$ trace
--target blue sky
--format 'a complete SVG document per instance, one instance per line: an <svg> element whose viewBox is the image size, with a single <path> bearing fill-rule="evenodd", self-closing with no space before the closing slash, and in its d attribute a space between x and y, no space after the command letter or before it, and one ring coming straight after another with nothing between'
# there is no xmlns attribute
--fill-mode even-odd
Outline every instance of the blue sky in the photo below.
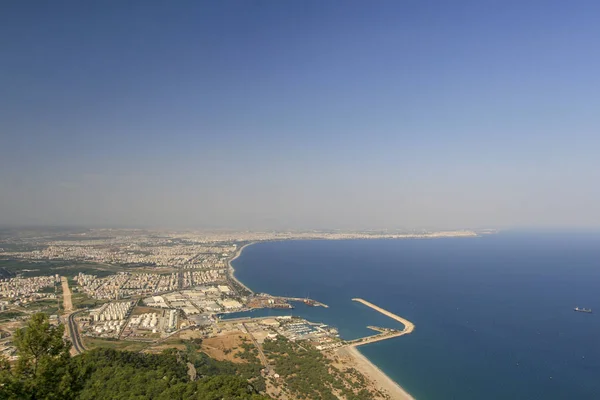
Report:
<svg viewBox="0 0 600 400"><path fill-rule="evenodd" d="M600 227L600 55L597 44L600 39L600 2L584 1L552 1L223 1L4 2L0 9L0 224L253 228L379 228Z"/></svg>

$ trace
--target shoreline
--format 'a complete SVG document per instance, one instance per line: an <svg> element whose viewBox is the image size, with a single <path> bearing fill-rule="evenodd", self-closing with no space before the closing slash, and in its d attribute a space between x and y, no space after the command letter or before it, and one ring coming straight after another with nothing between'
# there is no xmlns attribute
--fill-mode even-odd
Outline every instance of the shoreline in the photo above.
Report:
<svg viewBox="0 0 600 400"><path fill-rule="evenodd" d="M356 346L347 346L347 347L339 349L334 353L341 357L348 356L353 360L352 366L359 371L390 396L395 400L415 400L415 398L400 385L386 374L363 354L360 351Z"/></svg>
<svg viewBox="0 0 600 400"><path fill-rule="evenodd" d="M233 280L238 284L247 290L252 294L254 294L254 291L253 291L238 279L235 276L235 269L232 264L233 261L240 257L243 252L244 249L249 246L258 242L252 242L246 244L236 251L236 252L235 256L228 260L228 266L229 274L232 280Z"/></svg>
<svg viewBox="0 0 600 400"><path fill-rule="evenodd" d="M354 367L369 379L374 382L387 392L393 400L416 400L411 395L396 382L386 374L376 365L359 351L357 347L361 344L355 344L334 350L334 354L341 356L345 354L352 359ZM239 280L235 276L235 269L231 263L242 255L244 249L250 245L262 242L263 241L255 241L244 245L237 251L235 256L228 261L229 273L233 280L253 294L255 293ZM414 329L414 325L410 321L406 320L411 327L410 328L402 322L405 328L402 334L410 333ZM283 239L281 240L273 240L276 241L298 240L296 239ZM406 333L407 327L409 331Z"/></svg>

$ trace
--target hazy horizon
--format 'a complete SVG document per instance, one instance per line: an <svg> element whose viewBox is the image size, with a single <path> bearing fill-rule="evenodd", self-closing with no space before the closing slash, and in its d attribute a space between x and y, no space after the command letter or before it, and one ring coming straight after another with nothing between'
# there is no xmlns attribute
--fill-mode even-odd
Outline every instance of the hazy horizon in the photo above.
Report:
<svg viewBox="0 0 600 400"><path fill-rule="evenodd" d="M0 70L0 226L161 227L172 229L483 229L591 229L600 228L600 118L598 114L600 55L595 49L600 30L597 20L600 3L589 1L573 3L537 0L528 2L377 2L267 1L179 2L175 5L157 1L89 3L70 1L42 3L11 2L0 6L1 62Z"/></svg>

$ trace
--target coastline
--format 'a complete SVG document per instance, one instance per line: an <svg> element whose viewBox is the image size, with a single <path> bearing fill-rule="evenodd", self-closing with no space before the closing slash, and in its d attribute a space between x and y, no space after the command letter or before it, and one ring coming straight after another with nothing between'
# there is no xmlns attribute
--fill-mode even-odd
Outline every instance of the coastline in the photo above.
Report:
<svg viewBox="0 0 600 400"><path fill-rule="evenodd" d="M345 359L355 368L391 396L391 399L404 400L416 400L412 396L357 349L360 344L356 344L336 349L333 353L341 359ZM235 256L228 261L229 272L232 279L253 294L255 293L234 276L235 270L231 263L242 255L244 249L251 245L260 242L256 241L244 245L237 251ZM411 333L414 329L414 325L409 320L400 321L405 327L402 334ZM286 240L295 240L293 239L283 239Z"/></svg>
<svg viewBox="0 0 600 400"><path fill-rule="evenodd" d="M398 400L416 400L410 394L359 351L357 347L353 345L337 349L334 354L338 356L346 366L352 367L359 371L369 379L379 388L389 395L391 399Z"/></svg>
<svg viewBox="0 0 600 400"><path fill-rule="evenodd" d="M249 246L258 242L250 242L252 243L248 243L243 246L238 250L236 252L235 256L229 260L228 259L228 264L229 274L232 280L233 280L242 287L249 291L252 295L253 294L255 293L248 287L235 277L235 269L232 264L233 261L240 257L243 252L244 249Z"/></svg>

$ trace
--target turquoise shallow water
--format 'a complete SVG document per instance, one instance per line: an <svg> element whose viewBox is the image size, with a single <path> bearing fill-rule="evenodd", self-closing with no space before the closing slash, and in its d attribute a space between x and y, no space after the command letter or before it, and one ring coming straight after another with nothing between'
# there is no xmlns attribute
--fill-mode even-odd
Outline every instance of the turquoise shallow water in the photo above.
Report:
<svg viewBox="0 0 600 400"><path fill-rule="evenodd" d="M366 325L401 327L398 323L360 304L350 301L354 297L361 297L410 320L417 325L414 334L361 347L361 352L418 399L600 399L600 319L598 314L583 314L572 311L574 306L600 308L600 234L517 234L513 233L474 238L423 240L296 241L259 243L246 248L241 257L234 261L236 276L255 291L298 297L309 296L330 305L328 309L298 305L291 313L338 327L343 338L349 339L371 334ZM290 311L260 310L253 315L289 315Z"/></svg>

